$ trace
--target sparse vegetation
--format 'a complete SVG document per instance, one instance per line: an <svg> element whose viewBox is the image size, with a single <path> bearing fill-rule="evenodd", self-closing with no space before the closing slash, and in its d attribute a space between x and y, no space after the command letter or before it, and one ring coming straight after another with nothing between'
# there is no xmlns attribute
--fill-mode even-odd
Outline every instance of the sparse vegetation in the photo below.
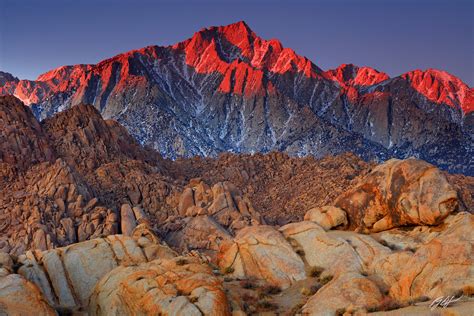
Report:
<svg viewBox="0 0 474 316"><path fill-rule="evenodd" d="M189 297L189 301L192 303L196 303L198 301L198 297L192 296L193 297Z"/></svg>
<svg viewBox="0 0 474 316"><path fill-rule="evenodd" d="M302 310L302 308L304 305L304 303L299 303L296 305L290 310L289 315L293 315L300 314Z"/></svg>
<svg viewBox="0 0 474 316"><path fill-rule="evenodd" d="M178 258L180 259L176 260L176 265L181 266L186 264L189 262L184 258Z"/></svg>
<svg viewBox="0 0 474 316"><path fill-rule="evenodd" d="M324 285L330 282L333 278L333 276L331 275L326 275L322 277L321 276L320 280L319 280L322 285Z"/></svg>
<svg viewBox="0 0 474 316"><path fill-rule="evenodd" d="M257 303L257 307L259 311L269 311L277 309L278 307L276 304L271 302L267 300L262 300Z"/></svg>
<svg viewBox="0 0 474 316"><path fill-rule="evenodd" d="M463 294L463 295L471 297L472 296L474 296L474 286L464 286L462 290Z"/></svg>
<svg viewBox="0 0 474 316"><path fill-rule="evenodd" d="M400 308L405 307L405 305L399 302L388 296L385 296L379 305L371 306L370 306L366 308L367 312L388 311L395 310Z"/></svg>
<svg viewBox="0 0 474 316"><path fill-rule="evenodd" d="M254 282L250 280L244 280L240 282L241 287L245 289L252 289L256 288L256 286Z"/></svg>
<svg viewBox="0 0 474 316"><path fill-rule="evenodd" d="M279 286L271 285L267 285L263 287L262 288L262 293L266 294L267 295L272 295L279 294L281 292L281 288Z"/></svg>
<svg viewBox="0 0 474 316"><path fill-rule="evenodd" d="M309 277L319 277L322 273L325 270L321 267L313 266L315 267L312 267L308 270L307 275Z"/></svg>
<svg viewBox="0 0 474 316"><path fill-rule="evenodd" d="M305 254L304 250L300 249L296 249L295 253L296 252L299 256L304 256Z"/></svg>
<svg viewBox="0 0 474 316"><path fill-rule="evenodd" d="M343 314L347 311L346 310L345 308L340 308L336 310L335 314L336 316L340 316L345 315Z"/></svg>
<svg viewBox="0 0 474 316"><path fill-rule="evenodd" d="M236 270L231 266L227 267L226 267L223 272L225 274L230 274L234 272Z"/></svg>
<svg viewBox="0 0 474 316"><path fill-rule="evenodd" d="M227 276L225 277L224 278L224 282L229 282L233 281L233 278Z"/></svg>
<svg viewBox="0 0 474 316"><path fill-rule="evenodd" d="M322 286L320 284L316 284L314 285L313 285L310 287L311 295L315 294Z"/></svg>
<svg viewBox="0 0 474 316"><path fill-rule="evenodd" d="M311 295L311 293L310 289L306 288L308 287L305 287L301 288L300 292L302 295L309 296Z"/></svg>
<svg viewBox="0 0 474 316"><path fill-rule="evenodd" d="M430 300L430 298L426 296L421 296L419 297L413 298L409 300L408 299L407 305L414 305L421 302L425 302Z"/></svg>

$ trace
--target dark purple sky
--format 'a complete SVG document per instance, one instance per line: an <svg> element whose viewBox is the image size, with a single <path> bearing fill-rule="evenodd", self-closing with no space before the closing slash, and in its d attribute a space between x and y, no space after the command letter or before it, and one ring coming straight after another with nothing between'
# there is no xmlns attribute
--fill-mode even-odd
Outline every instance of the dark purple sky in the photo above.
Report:
<svg viewBox="0 0 474 316"><path fill-rule="evenodd" d="M470 0L406 0L394 1L390 0L274 1L267 0L241 1L173 1L45 0L0 0L0 70L10 72L22 79L34 79L41 73L62 65L82 63L94 63L119 53L153 44L168 45L185 39L203 27L228 24L243 19L257 34L266 39L277 38L287 47L291 47L298 53L306 56L323 69L335 68L342 63L353 63L358 65L374 67L393 76L415 69L437 68L451 72L473 87L474 81L474 1Z"/></svg>

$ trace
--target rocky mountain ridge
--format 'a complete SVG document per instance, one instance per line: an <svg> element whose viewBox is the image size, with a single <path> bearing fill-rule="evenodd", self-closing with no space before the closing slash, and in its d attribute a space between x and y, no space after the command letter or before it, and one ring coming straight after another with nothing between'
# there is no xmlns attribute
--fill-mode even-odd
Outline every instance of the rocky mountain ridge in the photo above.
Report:
<svg viewBox="0 0 474 316"><path fill-rule="evenodd" d="M295 156L312 155L317 157L345 152L349 144L352 151L366 159L384 160L393 157L405 158L412 156L421 158L448 170L470 174L474 174L473 147L473 90L457 78L445 72L431 69L426 71L417 70L392 78L371 68L344 64L334 70L323 71L309 60L284 47L278 40L265 40L257 36L244 21L225 26L202 29L187 40L171 46L151 46L121 54L94 65L64 66L43 74L36 81L19 80L5 73L0 81L0 94L13 94L31 107L37 118L43 119L77 104L84 103L94 105L105 118L118 120L140 143L153 147L167 158L202 156L213 156L225 151L240 153L283 151Z"/></svg>

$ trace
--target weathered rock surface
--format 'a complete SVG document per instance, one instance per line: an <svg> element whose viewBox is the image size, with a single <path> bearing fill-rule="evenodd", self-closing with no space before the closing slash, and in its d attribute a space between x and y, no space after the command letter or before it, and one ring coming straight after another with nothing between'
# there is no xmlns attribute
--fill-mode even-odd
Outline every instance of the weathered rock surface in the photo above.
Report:
<svg viewBox="0 0 474 316"><path fill-rule="evenodd" d="M39 289L32 283L26 280L18 274L11 274L2 276L0 272L0 315L57 315L56 311L47 303Z"/></svg>
<svg viewBox="0 0 474 316"><path fill-rule="evenodd" d="M448 226L439 235L417 249L416 251L403 266L399 266L400 272L400 278L394 283L390 289L390 294L397 299L404 301L422 296L426 296L434 298L447 295L452 294L464 289L474 288L474 256L473 252L474 238L474 217L465 213L461 213L451 218L449 222L444 225Z"/></svg>
<svg viewBox="0 0 474 316"><path fill-rule="evenodd" d="M312 221L316 223L322 227L326 230L330 230L332 228L339 226L345 226L348 224L347 220L347 216L345 212L341 209L333 206L326 206L320 207L310 209L305 215L304 218L305 221Z"/></svg>
<svg viewBox="0 0 474 316"><path fill-rule="evenodd" d="M44 294L49 304L63 308L72 309L87 306L89 298L97 282L107 273L120 265L124 266L135 265L153 260L157 258L169 258L175 256L174 252L167 247L150 241L143 243L141 239L137 241L129 237L118 235L111 235L106 238L87 241L66 247L42 252L35 251L27 253L19 259L21 265L18 272L39 287Z"/></svg>
<svg viewBox="0 0 474 316"><path fill-rule="evenodd" d="M407 225L432 225L440 223L443 219L456 209L458 205L458 197L456 192L441 172L433 166L425 162L414 159L400 160L392 159L378 166L358 185L341 196L335 201L335 205L347 212L350 228L366 232L374 232L386 230L395 227Z"/></svg>
<svg viewBox="0 0 474 316"><path fill-rule="evenodd" d="M168 234L166 239L167 243L174 247L183 251L198 250L205 252L211 251L215 253L219 250L221 243L232 240L232 235L211 217L206 215L200 215L194 217L185 219L181 222L184 227L176 231L172 231Z"/></svg>
<svg viewBox="0 0 474 316"><path fill-rule="evenodd" d="M228 243L222 246L222 253L219 258L219 266L232 275L236 277L253 277L258 279L262 279L271 284L284 288L288 287L294 282L305 278L305 274L304 263L291 246L279 232L272 227L263 225L244 228L236 236L233 243Z"/></svg>
<svg viewBox="0 0 474 316"><path fill-rule="evenodd" d="M96 286L90 300L89 311L91 315L218 315L230 315L230 307L222 285L222 281L213 275L210 267L201 263L196 259L188 257L179 257L171 260L157 260L129 267L119 267L109 272Z"/></svg>
<svg viewBox="0 0 474 316"><path fill-rule="evenodd" d="M335 315L337 311L343 310L348 312L355 311L378 305L381 301L383 297L375 283L362 275L352 272L340 276L332 280L322 288L313 296L309 299L307 303L302 307L302 315Z"/></svg>

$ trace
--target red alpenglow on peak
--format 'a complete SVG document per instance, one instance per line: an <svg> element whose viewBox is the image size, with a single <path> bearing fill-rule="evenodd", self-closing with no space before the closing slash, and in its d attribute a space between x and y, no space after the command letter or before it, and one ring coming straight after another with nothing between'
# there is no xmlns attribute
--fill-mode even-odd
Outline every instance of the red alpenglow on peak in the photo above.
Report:
<svg viewBox="0 0 474 316"><path fill-rule="evenodd" d="M401 77L410 83L411 87L431 101L438 103L443 103L453 107L460 107L466 114L474 111L474 89L470 88L458 78L444 71L433 69L429 69L425 71L419 70L410 71L404 74Z"/></svg>
<svg viewBox="0 0 474 316"><path fill-rule="evenodd" d="M236 60L243 62L255 70L259 70L282 74L289 72L304 73L307 77L314 78L321 76L322 70L315 66L311 61L304 57L298 55L292 50L288 48L283 48L282 44L277 40L264 40L257 36L248 26L245 22L241 21L230 25L204 29L194 34L192 38L173 46L174 49L180 50L184 50L186 54L186 63L194 68L201 73L208 73L216 71L225 73L228 67Z"/></svg>
<svg viewBox="0 0 474 316"><path fill-rule="evenodd" d="M381 72L377 70L369 67L359 67L352 64L341 64L338 68L326 71L325 76L329 79L336 81L343 87L353 86L357 87L361 87L374 85L389 79L391 78L385 73Z"/></svg>
<svg viewBox="0 0 474 316"><path fill-rule="evenodd" d="M369 67L359 67L352 64L342 64L337 68L324 72L324 76L328 79L337 82L341 87L342 92L346 94L348 98L351 102L356 102L359 97L360 97L358 88L371 86L382 82L391 78L386 74ZM371 97L377 97L380 93L376 93Z"/></svg>

